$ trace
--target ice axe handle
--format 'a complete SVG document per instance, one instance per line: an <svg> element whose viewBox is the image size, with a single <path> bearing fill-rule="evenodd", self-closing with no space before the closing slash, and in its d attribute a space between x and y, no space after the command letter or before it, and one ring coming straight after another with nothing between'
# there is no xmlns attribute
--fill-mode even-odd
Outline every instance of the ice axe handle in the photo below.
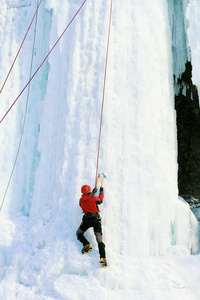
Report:
<svg viewBox="0 0 200 300"><path fill-rule="evenodd" d="M95 187L96 189L97 187L98 181L100 177L100 174L98 174L98 176L96 180Z"/></svg>
<svg viewBox="0 0 200 300"><path fill-rule="evenodd" d="M101 183L101 187L103 188L103 184L104 178L106 178L105 174L103 173L102 172L103 176Z"/></svg>

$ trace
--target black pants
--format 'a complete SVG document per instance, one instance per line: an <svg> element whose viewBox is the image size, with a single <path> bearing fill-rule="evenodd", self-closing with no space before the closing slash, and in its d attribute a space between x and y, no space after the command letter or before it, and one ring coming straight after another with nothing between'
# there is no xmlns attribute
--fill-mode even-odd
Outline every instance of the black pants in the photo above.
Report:
<svg viewBox="0 0 200 300"><path fill-rule="evenodd" d="M84 234L89 228L93 227L94 232L98 245L99 250L100 258L104 258L106 257L105 250L105 245L103 242L101 220L99 214L92 214L88 213L83 216L82 222L78 229L76 233L78 239L84 246L91 243L85 238Z"/></svg>

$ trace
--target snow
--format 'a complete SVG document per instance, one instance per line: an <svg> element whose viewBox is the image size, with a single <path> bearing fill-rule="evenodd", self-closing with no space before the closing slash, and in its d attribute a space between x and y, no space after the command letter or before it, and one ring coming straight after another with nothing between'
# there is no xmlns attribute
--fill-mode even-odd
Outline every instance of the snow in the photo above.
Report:
<svg viewBox="0 0 200 300"><path fill-rule="evenodd" d="M107 39L110 2L88 0L61 40L31 83L25 129L19 155L0 216L0 299L103 299L166 300L170 299L195 300L200 299L200 258L197 247L197 221L186 202L178 197L177 180L177 161L176 120L173 98L173 78L171 33L167 1L146 0L142 1L113 1L113 8L100 155L99 172L104 172L108 178L104 181L105 199L101 211L108 264L108 269L100 269L97 245L91 229L85 234L93 246L93 251L83 257L80 252L81 246L75 234L82 217L78 201L81 195L80 189L83 184L94 185ZM37 1L2 0L0 4L1 13L0 20L0 84L4 80L37 6ZM43 1L39 10L34 53L33 72L37 68L83 2L66 0L64 4L59 1ZM0 156L1 169L0 174L0 199L4 198L20 139L27 96L26 90L0 126L1 143ZM4 114L28 81L29 77L34 26L30 32L1 96L0 118Z"/></svg>

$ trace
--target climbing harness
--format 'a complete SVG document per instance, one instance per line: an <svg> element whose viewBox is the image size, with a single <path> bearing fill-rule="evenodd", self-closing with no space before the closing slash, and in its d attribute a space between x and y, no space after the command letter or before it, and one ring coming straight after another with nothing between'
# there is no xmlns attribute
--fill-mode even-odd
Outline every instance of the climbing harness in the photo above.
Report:
<svg viewBox="0 0 200 300"><path fill-rule="evenodd" d="M16 61L18 56L25 41L29 31L36 16L39 8L42 1L43 0L40 0L39 5L38 3L37 8L33 17L29 26L22 42L17 53L13 62L8 73L4 82L0 91L0 95L2 91L11 72Z"/></svg>
<svg viewBox="0 0 200 300"><path fill-rule="evenodd" d="M6 189L4 195L0 208L0 212L1 211L7 194L8 189L10 185L10 184L13 174L16 164L19 154L20 149L21 147L22 139L24 131L26 120L27 111L29 98L30 86L29 84L27 95L26 105L25 110L24 117L21 134L19 143L15 159L11 173ZM38 15L36 11L35 27L34 32L34 36L32 50L31 62L29 78L31 78L33 63L34 54L35 44L36 35L37 21ZM38 6L38 8L41 2L41 0Z"/></svg>
<svg viewBox="0 0 200 300"><path fill-rule="evenodd" d="M97 181L98 168L99 162L99 155L100 149L101 131L102 126L103 110L104 105L105 91L106 79L107 71L108 53L109 49L110 31L111 26L112 12L112 0L111 0L110 9L109 27L108 32L107 48L106 57L105 70L104 77L103 94L102 101L101 116L100 121L99 138L98 146L97 159L96 171L96 175L95 184Z"/></svg>
<svg viewBox="0 0 200 300"><path fill-rule="evenodd" d="M86 2L88 0L85 0L75 14L65 29L49 52L44 59L27 83L18 96L7 111L1 119L0 122L1 124L2 122L10 111L20 97L24 91L28 86L37 73L44 63L61 39L67 30L78 14Z"/></svg>

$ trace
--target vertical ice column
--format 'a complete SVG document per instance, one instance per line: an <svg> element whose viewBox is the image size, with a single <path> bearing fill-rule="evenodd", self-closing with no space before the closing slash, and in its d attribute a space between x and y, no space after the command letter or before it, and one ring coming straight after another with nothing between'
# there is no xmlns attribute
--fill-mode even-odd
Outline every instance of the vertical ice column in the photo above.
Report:
<svg viewBox="0 0 200 300"><path fill-rule="evenodd" d="M188 39L188 43L191 50L191 60L193 69L192 72L192 77L193 83L197 86L199 94L200 92L200 74L199 70L200 62L200 38L199 34L200 30L200 4L198 1L190 0L187 8L186 15L188 22L188 28L187 33Z"/></svg>

